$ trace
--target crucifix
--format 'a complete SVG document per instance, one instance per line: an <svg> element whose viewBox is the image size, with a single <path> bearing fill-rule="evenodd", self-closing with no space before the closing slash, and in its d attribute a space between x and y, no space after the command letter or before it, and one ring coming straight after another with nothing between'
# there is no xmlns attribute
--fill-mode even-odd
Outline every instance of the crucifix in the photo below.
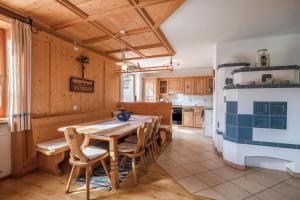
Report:
<svg viewBox="0 0 300 200"><path fill-rule="evenodd" d="M89 57L85 55L82 55L76 58L76 60L81 64L81 68L82 78L84 78L85 64L89 64Z"/></svg>

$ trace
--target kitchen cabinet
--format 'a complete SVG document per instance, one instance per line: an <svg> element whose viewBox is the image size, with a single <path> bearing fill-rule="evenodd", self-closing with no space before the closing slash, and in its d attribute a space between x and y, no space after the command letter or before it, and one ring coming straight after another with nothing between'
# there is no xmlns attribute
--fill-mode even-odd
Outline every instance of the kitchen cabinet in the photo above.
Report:
<svg viewBox="0 0 300 200"><path fill-rule="evenodd" d="M194 93L194 78L185 78L184 81L184 94L187 95L193 95Z"/></svg>
<svg viewBox="0 0 300 200"><path fill-rule="evenodd" d="M182 112L182 125L185 126L193 127L194 125L194 112L193 108L184 108Z"/></svg>
<svg viewBox="0 0 300 200"><path fill-rule="evenodd" d="M156 102L158 98L157 95L157 79L155 78L143 78L143 101L148 102Z"/></svg>
<svg viewBox="0 0 300 200"><path fill-rule="evenodd" d="M203 126L204 119L202 115L203 109L203 107L199 107L192 106L190 107L183 107L182 114L182 126L195 127L202 128Z"/></svg>
<svg viewBox="0 0 300 200"><path fill-rule="evenodd" d="M207 85L207 78L205 77L196 77L195 80L195 85L194 94L197 95L207 95L207 90L208 92Z"/></svg>
<svg viewBox="0 0 300 200"><path fill-rule="evenodd" d="M162 95L167 95L168 93L168 79L159 79L159 94Z"/></svg>
<svg viewBox="0 0 300 200"><path fill-rule="evenodd" d="M169 83L168 93L170 94L183 93L183 79L181 78L171 78L168 83Z"/></svg>

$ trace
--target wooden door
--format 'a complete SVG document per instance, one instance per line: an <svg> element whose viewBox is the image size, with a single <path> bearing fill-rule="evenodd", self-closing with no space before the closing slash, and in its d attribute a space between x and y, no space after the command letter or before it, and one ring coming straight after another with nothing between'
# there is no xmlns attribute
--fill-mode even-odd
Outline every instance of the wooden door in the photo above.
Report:
<svg viewBox="0 0 300 200"><path fill-rule="evenodd" d="M184 80L184 94L187 95L193 95L194 93L194 78L187 78L185 79Z"/></svg>
<svg viewBox="0 0 300 200"><path fill-rule="evenodd" d="M199 77L195 78L195 91L194 89L195 94L200 95L206 95L207 93L207 81L206 77Z"/></svg>
<svg viewBox="0 0 300 200"><path fill-rule="evenodd" d="M143 81L143 101L148 102L156 102L157 100L157 92L156 88L157 84L156 86L157 79L155 78L144 78Z"/></svg>
<svg viewBox="0 0 300 200"><path fill-rule="evenodd" d="M184 126L188 126L193 127L194 125L194 116L193 109L185 109L184 111L183 109L182 124Z"/></svg>
<svg viewBox="0 0 300 200"><path fill-rule="evenodd" d="M172 78L171 80L170 78L169 85L169 89L168 89L170 94L183 93L183 79L179 78Z"/></svg>

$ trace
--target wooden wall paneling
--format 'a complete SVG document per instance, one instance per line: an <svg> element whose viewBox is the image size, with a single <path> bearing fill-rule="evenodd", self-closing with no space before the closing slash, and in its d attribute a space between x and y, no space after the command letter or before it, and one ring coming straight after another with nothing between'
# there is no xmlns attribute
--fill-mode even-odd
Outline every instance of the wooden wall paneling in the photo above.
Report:
<svg viewBox="0 0 300 200"><path fill-rule="evenodd" d="M50 57L51 45L49 39L46 35L42 35L33 35L32 48L32 73L31 77L32 81L32 85L31 110L32 114L36 114L49 113L50 111L50 75L49 77L50 69Z"/></svg>
<svg viewBox="0 0 300 200"><path fill-rule="evenodd" d="M134 102L136 103L130 102L122 102L118 103L118 105L119 108L125 108L127 111L132 112L134 113L132 114L149 115L155 115L157 116L162 115L163 117L162 124L166 125L170 125L171 128L172 124L172 104L170 103L161 103L155 102L157 103L149 102Z"/></svg>
<svg viewBox="0 0 300 200"><path fill-rule="evenodd" d="M118 101L119 103L120 97L120 76L113 72L120 67L115 65L115 63L111 62L106 62L104 63L105 67L105 93L104 91L105 99L105 108L112 108L112 109L116 108Z"/></svg>

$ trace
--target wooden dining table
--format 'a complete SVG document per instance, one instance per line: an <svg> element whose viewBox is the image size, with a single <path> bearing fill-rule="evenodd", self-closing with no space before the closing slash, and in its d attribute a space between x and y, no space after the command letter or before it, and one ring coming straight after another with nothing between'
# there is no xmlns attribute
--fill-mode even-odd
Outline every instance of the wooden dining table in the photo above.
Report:
<svg viewBox="0 0 300 200"><path fill-rule="evenodd" d="M67 127L74 127L78 133L82 134L91 138L95 140L108 141L109 143L110 165L110 172L111 184L113 189L118 189L119 185L119 178L118 155L118 143L119 139L123 138L131 134L137 130L141 126L146 122L150 122L158 116L144 115L132 115L130 119L126 122L120 122L117 118L112 118L104 120L90 122L81 124L77 124L69 126L59 128L58 131L65 132Z"/></svg>

